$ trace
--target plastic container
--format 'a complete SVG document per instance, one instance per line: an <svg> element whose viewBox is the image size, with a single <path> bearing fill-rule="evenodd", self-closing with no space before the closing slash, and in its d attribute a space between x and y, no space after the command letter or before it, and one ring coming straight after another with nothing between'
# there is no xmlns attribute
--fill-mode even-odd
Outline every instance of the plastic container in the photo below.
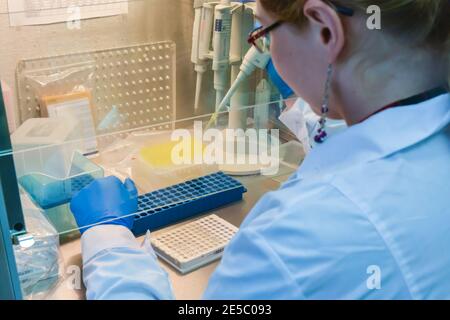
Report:
<svg viewBox="0 0 450 320"><path fill-rule="evenodd" d="M12 145L14 152L14 158L16 170L19 177L30 172L36 172L59 178L66 178L71 165L73 153L82 145L80 125L78 121L71 117L61 117L59 118L36 118L30 119L23 123L11 136Z"/></svg>
<svg viewBox="0 0 450 320"><path fill-rule="evenodd" d="M82 138L81 134L79 133L80 125L78 120L72 117L47 118L31 118L24 122L10 137L15 148L19 148L21 150L41 146L59 144L72 140Z"/></svg>
<svg viewBox="0 0 450 320"><path fill-rule="evenodd" d="M65 178L60 178L56 176L52 176L41 172L30 172L23 175L18 178L20 185L29 193L32 198L41 208L46 209L52 208L69 202L75 194L90 183L95 179L103 177L104 175L103 169L92 162L78 152L74 152L70 169L68 174Z"/></svg>
<svg viewBox="0 0 450 320"><path fill-rule="evenodd" d="M182 182L209 174L218 171L218 165L208 165L204 163L196 164L194 158L194 153L203 153L204 147L201 142L191 140L191 158L188 164L178 164L172 160L172 152L179 142L174 142L170 140L170 133L152 136L150 141L141 148L138 153L132 164L132 177L140 189L147 192L171 186ZM194 152L194 143L199 143L200 148L197 148Z"/></svg>
<svg viewBox="0 0 450 320"><path fill-rule="evenodd" d="M104 176L103 169L93 163L79 152L83 144L79 121L72 117L60 117L58 118L43 118L29 119L14 132L11 137L14 153L14 160L19 183L23 188L41 208L48 209L69 202L73 195L95 179Z"/></svg>
<svg viewBox="0 0 450 320"><path fill-rule="evenodd" d="M78 226L74 217L70 209L70 203L65 204L47 209L44 211L47 218L59 234L59 239L61 244L69 242L79 238L81 235Z"/></svg>

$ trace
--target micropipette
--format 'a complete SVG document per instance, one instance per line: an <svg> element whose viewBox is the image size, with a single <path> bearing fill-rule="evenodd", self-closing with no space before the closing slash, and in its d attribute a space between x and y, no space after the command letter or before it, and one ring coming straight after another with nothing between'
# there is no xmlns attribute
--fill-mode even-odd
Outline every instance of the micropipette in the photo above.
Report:
<svg viewBox="0 0 450 320"><path fill-rule="evenodd" d="M207 70L209 51L209 46L211 41L214 13L214 3L207 3L206 0L195 0L194 5L195 15L193 31L191 61L195 66L195 70L197 74L194 109L198 111L203 79L203 75Z"/></svg>
<svg viewBox="0 0 450 320"><path fill-rule="evenodd" d="M216 91L216 111L225 94L225 91L229 83L228 72L230 67L229 62L231 34L232 14L231 12L233 7L230 0L221 0L219 5L215 6L214 23L213 48L213 60L212 69L214 72L214 87Z"/></svg>
<svg viewBox="0 0 450 320"><path fill-rule="evenodd" d="M267 65L270 59L270 52L259 52L255 47L251 47L246 55L240 68L240 72L229 90L216 109L216 110L207 124L206 129L210 128L212 124L216 123L217 118L222 109L225 108L228 103L242 82L246 80L257 68L264 69Z"/></svg>
<svg viewBox="0 0 450 320"><path fill-rule="evenodd" d="M231 84L234 83L240 71L240 67L245 55L249 50L251 45L247 42L248 35L254 28L255 23L254 18L254 10L249 4L245 4L242 0L242 5L236 6L233 12L230 54L231 74ZM249 80L240 83L241 84L232 97L229 103L230 107L230 111L228 119L228 127L231 129L245 128L246 126L247 115L248 109L242 108L242 107L250 105L250 87L251 85Z"/></svg>

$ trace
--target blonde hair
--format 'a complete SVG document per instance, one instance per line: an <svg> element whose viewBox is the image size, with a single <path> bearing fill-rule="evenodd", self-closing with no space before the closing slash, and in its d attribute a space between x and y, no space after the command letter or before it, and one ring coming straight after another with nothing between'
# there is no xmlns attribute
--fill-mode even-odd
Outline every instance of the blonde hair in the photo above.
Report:
<svg viewBox="0 0 450 320"><path fill-rule="evenodd" d="M357 12L365 13L367 8L372 5L377 5L381 10L381 16L384 30L385 30L400 40L411 45L424 46L430 46L444 53L448 57L447 62L450 60L450 0L324 0L324 2L330 2L337 5L354 9ZM263 8L278 19L283 21L292 23L302 28L306 19L303 13L303 6L307 0L260 0ZM449 71L449 83L450 81L450 69Z"/></svg>

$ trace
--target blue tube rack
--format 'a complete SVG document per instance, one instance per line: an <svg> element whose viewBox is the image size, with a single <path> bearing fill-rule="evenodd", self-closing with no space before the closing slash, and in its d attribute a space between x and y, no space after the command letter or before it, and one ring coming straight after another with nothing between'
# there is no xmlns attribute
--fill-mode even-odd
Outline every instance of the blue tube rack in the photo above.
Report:
<svg viewBox="0 0 450 320"><path fill-rule="evenodd" d="M136 236L144 235L148 230L153 231L228 204L242 200L243 194L248 191L240 182L221 172L211 174L163 189L152 192L138 197L138 212L135 217L133 232Z"/></svg>

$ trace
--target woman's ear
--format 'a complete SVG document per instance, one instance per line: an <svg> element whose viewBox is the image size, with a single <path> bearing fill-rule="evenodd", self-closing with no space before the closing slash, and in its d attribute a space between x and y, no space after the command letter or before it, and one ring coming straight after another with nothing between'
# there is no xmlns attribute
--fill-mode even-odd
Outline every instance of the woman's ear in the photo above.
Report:
<svg viewBox="0 0 450 320"><path fill-rule="evenodd" d="M324 47L328 62L331 64L336 61L343 50L345 43L345 34L343 25L340 16L332 7L321 0L310 0L305 2L304 10L304 14L308 20L311 27L320 39L320 42Z"/></svg>

